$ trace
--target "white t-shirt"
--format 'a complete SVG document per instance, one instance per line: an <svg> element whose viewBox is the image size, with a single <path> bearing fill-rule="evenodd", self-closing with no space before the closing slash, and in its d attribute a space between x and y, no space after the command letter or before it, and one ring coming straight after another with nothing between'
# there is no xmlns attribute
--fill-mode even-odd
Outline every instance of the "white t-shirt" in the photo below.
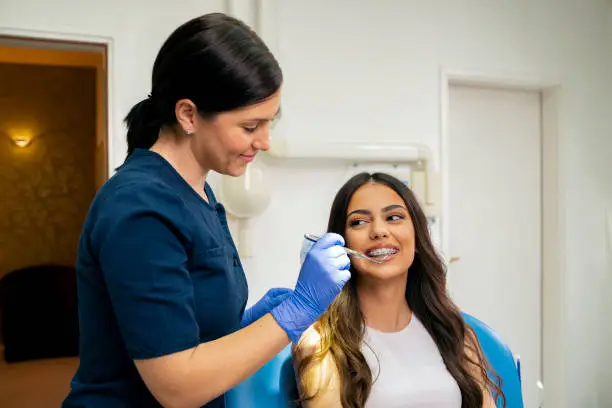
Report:
<svg viewBox="0 0 612 408"><path fill-rule="evenodd" d="M391 333L384 333L371 328L367 328L362 351L372 372L373 384L371 393L366 403L366 408L460 408L462 400L459 387L454 379L447 370L440 353L432 338L419 320L413 315L408 326L399 332Z"/></svg>

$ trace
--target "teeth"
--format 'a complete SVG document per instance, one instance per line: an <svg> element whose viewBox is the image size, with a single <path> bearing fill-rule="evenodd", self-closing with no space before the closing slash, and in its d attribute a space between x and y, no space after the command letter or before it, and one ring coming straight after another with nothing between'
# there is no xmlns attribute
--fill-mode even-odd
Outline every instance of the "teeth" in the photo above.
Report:
<svg viewBox="0 0 612 408"><path fill-rule="evenodd" d="M369 257L370 256L375 257L390 255L394 254L398 252L398 250L390 248L379 248L381 249L376 249L368 252Z"/></svg>

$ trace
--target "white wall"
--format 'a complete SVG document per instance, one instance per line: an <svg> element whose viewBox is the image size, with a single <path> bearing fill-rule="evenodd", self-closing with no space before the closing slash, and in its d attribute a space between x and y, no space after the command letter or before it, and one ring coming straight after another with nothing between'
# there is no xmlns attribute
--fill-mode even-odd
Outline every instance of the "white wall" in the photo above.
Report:
<svg viewBox="0 0 612 408"><path fill-rule="evenodd" d="M265 11L273 18L263 27L285 71L284 114L274 136L306 139L345 138L364 140L390 140L407 138L428 143L439 158L440 134L440 68L540 79L562 85L561 154L566 204L565 280L567 313L564 323L566 368L555 401L549 400L547 407L600 407L612 405L611 382L602 380L612 363L609 339L612 323L603 310L612 310L610 256L606 256L603 216L605 205L612 206L612 151L611 124L612 87L607 73L612 72L612 28L610 5L608 0L523 0L519 1L449 0L414 1L398 0L359 2L349 0L265 0ZM124 131L121 121L131 106L149 93L152 62L164 38L180 23L199 14L224 8L224 1L185 0L178 7L167 1L84 1L0 0L0 28L14 28L113 38L111 111L113 128L110 157L111 169L122 163L125 153ZM255 258L244 260L250 280L252 301L273 285L292 285L297 275L299 249L303 232L322 232L333 195L345 178L343 165L329 164L316 168L305 162L289 164L266 159L276 193L267 212L255 222L254 231L261 239L254 242ZM250 10L251 0L232 0L238 10Z"/></svg>
<svg viewBox="0 0 612 408"><path fill-rule="evenodd" d="M609 295L612 288L612 224L608 224L608 247L606 260L607 264L603 271L603 278L600 287L600 296L601 302L599 320L596 324L600 324L601 330L599 335L600 341L602 360L600 364L600 374L599 389L602 390L601 406L612 407L612 347L609 340L612 339L612 325L609 312L612 308L612 296ZM608 168L601 169L607 176L601 184L609 214L612 218L612 172L610 168L610 157L612 157L612 114L612 105L609 98L602 107L602 114L608 119L604 130L607 141L607 147L601 148L608 159ZM612 72L612 6L609 6L607 15L608 19L606 37L607 74ZM608 75L605 81L607 95L612 95L612 78Z"/></svg>
<svg viewBox="0 0 612 408"><path fill-rule="evenodd" d="M610 333L612 323L606 311L610 309L611 265L606 253L603 218L606 205L612 205L612 138L610 134L610 78L612 55L610 37L609 1L563 1L541 0L505 1L460 0L361 2L357 8L352 1L285 1L277 1L277 51L287 78L284 100L284 116L276 135L291 138L409 139L427 142L437 153L440 143L440 70L444 68L501 76L533 79L562 85L560 133L562 192L566 199L564 219L567 228L564 252L565 274L563 283L566 314L563 323L564 370L548 384L548 407L602 407L612 405L610 386L610 347L605 332ZM275 260L265 258L252 262L251 273L259 277L291 263L285 252L295 248L301 232L317 228L306 223L328 210L330 183L338 180L339 170L327 179L305 167L300 171L308 178L298 185L295 181L298 175L279 175L279 186L289 189L277 195L271 211L262 217L260 231L272 231L275 238L261 245L262 250L269 245L282 250ZM272 228L273 215L286 221L281 229ZM281 202L293 203L282 212ZM289 266L276 274L292 273ZM303 190L313 182L308 194ZM550 396L552 386L556 395Z"/></svg>

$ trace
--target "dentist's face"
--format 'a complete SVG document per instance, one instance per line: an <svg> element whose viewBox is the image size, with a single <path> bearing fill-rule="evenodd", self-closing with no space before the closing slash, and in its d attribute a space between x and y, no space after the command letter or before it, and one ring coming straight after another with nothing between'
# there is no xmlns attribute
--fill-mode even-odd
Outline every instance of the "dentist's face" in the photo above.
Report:
<svg viewBox="0 0 612 408"><path fill-rule="evenodd" d="M177 109L177 119L183 129L190 132L189 142L194 156L204 170L212 170L224 175L235 176L240 176L246 171L248 164L252 162L259 151L269 151L270 126L280 110L281 91L280 90L268 98L255 104L231 111L219 113L212 118L204 118L200 116L195 105L190 100L179 101Z"/></svg>
<svg viewBox="0 0 612 408"><path fill-rule="evenodd" d="M376 279L391 279L407 276L408 270L414 260L415 248L415 235L413 223L403 199L392 189L383 184L369 183L359 188L352 197L347 210L347 220L345 232L345 238L347 246L375 258L387 257L383 264L375 264L369 261L352 257L351 261L354 268L362 277Z"/></svg>
<svg viewBox="0 0 612 408"><path fill-rule="evenodd" d="M267 99L256 104L232 111L218 114L212 121L206 120L200 121L195 135L201 136L193 138L193 149L205 157L206 162L211 163L211 169L221 174L233 176L240 176L245 172L248 164L252 162L259 151L269 151L270 127L272 122L276 117L280 108L281 95L279 91Z"/></svg>

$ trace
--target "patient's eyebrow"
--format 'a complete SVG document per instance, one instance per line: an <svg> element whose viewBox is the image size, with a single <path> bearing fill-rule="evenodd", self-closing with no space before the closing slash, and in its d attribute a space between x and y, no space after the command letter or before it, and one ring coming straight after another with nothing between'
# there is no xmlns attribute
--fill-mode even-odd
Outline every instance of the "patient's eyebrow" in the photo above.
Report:
<svg viewBox="0 0 612 408"><path fill-rule="evenodd" d="M382 212L386 212L391 211L397 209L402 209L406 211L408 211L405 206L398 204L393 204L382 208ZM346 216L349 217L354 214L358 214L362 215L371 216L372 214L373 213L369 210L363 209L359 209L352 211Z"/></svg>
<svg viewBox="0 0 612 408"><path fill-rule="evenodd" d="M384 207L382 210L383 212L387 212L396 209L402 209L407 211L406 207L402 205L398 204L395 204Z"/></svg>
<svg viewBox="0 0 612 408"><path fill-rule="evenodd" d="M349 213L347 216L348 217L354 214L367 215L372 215L372 212L368 210L362 209L358 209Z"/></svg>

